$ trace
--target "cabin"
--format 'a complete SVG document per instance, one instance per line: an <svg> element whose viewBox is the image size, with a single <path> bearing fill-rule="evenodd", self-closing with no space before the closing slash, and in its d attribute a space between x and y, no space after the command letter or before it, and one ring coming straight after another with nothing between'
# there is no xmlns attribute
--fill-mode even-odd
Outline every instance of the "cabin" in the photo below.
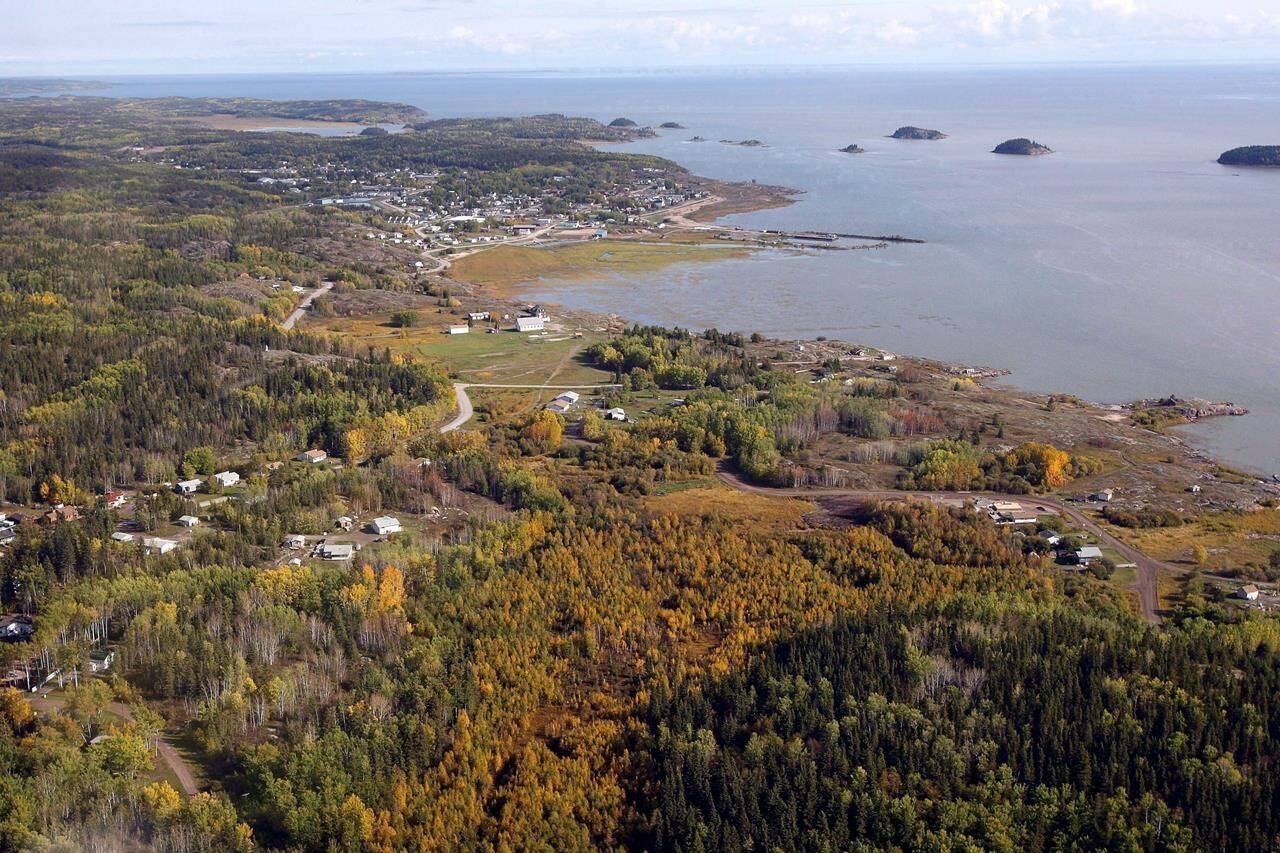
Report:
<svg viewBox="0 0 1280 853"><path fill-rule="evenodd" d="M516 330L521 333L530 332L545 331L547 318L542 316L522 316L516 318Z"/></svg>
<svg viewBox="0 0 1280 853"><path fill-rule="evenodd" d="M1259 588L1253 584L1248 584L1239 588L1236 592L1236 596L1241 599L1248 601L1254 601L1258 599L1259 595Z"/></svg>
<svg viewBox="0 0 1280 853"><path fill-rule="evenodd" d="M384 516L373 519L370 523L370 530L375 534L381 536L402 532L403 529L400 520L390 516Z"/></svg>
<svg viewBox="0 0 1280 853"><path fill-rule="evenodd" d="M213 475L216 482L223 487L231 487L237 485L240 481L240 476L237 472L231 471L223 471Z"/></svg>
<svg viewBox="0 0 1280 853"><path fill-rule="evenodd" d="M116 656L114 651L106 649L98 649L90 652L87 657L87 661L88 669L93 673L105 672L112 666L115 660Z"/></svg>
<svg viewBox="0 0 1280 853"><path fill-rule="evenodd" d="M1097 492L1092 495L1093 500L1101 502L1109 502L1113 500L1114 496L1114 489L1106 488Z"/></svg>
<svg viewBox="0 0 1280 853"><path fill-rule="evenodd" d="M193 528L200 524L199 518L191 515L183 515L178 520L178 524L184 527Z"/></svg>
<svg viewBox="0 0 1280 853"><path fill-rule="evenodd" d="M624 409L620 407L615 407L608 410L605 415L608 420L619 421L625 422L627 417Z"/></svg>
<svg viewBox="0 0 1280 853"><path fill-rule="evenodd" d="M44 526L51 527L56 525L64 521L74 521L80 519L80 514L76 507L63 505L60 505L39 516L39 523Z"/></svg>
<svg viewBox="0 0 1280 853"><path fill-rule="evenodd" d="M1076 560L1079 565L1087 566L1094 561L1102 559L1103 555L1100 549L1096 546L1085 546L1076 550L1075 555Z"/></svg>
<svg viewBox="0 0 1280 853"><path fill-rule="evenodd" d="M123 543L129 543L135 541L134 535L130 533L121 531L111 533L111 538L115 541Z"/></svg>
<svg viewBox="0 0 1280 853"><path fill-rule="evenodd" d="M286 537L285 542L285 547L291 550L298 550L304 548L306 545L306 538L302 535L294 534Z"/></svg>
<svg viewBox="0 0 1280 853"><path fill-rule="evenodd" d="M127 501L128 497L124 492L118 491L109 491L104 494L103 499L107 507L115 509L121 508Z"/></svg>
<svg viewBox="0 0 1280 853"><path fill-rule="evenodd" d="M295 461L298 461L310 464L317 464L325 461L328 457L325 451L317 449L311 449L301 453L294 457Z"/></svg>
<svg viewBox="0 0 1280 853"><path fill-rule="evenodd" d="M355 523L352 517L344 515L339 517L335 520L335 527L344 531L349 531L353 530Z"/></svg>
<svg viewBox="0 0 1280 853"><path fill-rule="evenodd" d="M187 495L196 493L203 485L203 480L199 479L192 479L181 481L176 484L175 489L179 494Z"/></svg>

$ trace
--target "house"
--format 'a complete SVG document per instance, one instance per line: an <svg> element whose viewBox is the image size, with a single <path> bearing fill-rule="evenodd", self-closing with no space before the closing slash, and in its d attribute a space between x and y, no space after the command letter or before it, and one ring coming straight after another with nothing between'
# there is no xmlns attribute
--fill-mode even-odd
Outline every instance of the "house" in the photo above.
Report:
<svg viewBox="0 0 1280 853"><path fill-rule="evenodd" d="M34 634L34 626L29 618L18 615L0 616L0 641L11 642L19 642L24 641Z"/></svg>
<svg viewBox="0 0 1280 853"><path fill-rule="evenodd" d="M1084 546L1076 550L1075 555L1078 564L1087 566L1095 560L1103 559L1102 551L1096 546Z"/></svg>
<svg viewBox="0 0 1280 853"><path fill-rule="evenodd" d="M213 475L218 484L223 487L231 487L237 485L240 481L240 475L234 471L223 471Z"/></svg>
<svg viewBox="0 0 1280 853"><path fill-rule="evenodd" d="M291 550L298 550L304 548L306 544L305 536L296 534L286 537L285 544L286 547Z"/></svg>
<svg viewBox="0 0 1280 853"><path fill-rule="evenodd" d="M1259 590L1257 586L1253 584L1249 584L1239 588L1236 592L1236 596L1241 599L1249 601L1256 601L1259 595Z"/></svg>
<svg viewBox="0 0 1280 853"><path fill-rule="evenodd" d="M370 528L373 533L382 536L402 532L403 528L399 520L390 516L376 517L370 524Z"/></svg>
<svg viewBox="0 0 1280 853"><path fill-rule="evenodd" d="M1191 485L1188 490L1191 494L1199 494L1202 490L1201 485Z"/></svg>
<svg viewBox="0 0 1280 853"><path fill-rule="evenodd" d="M1062 541L1062 537L1056 534L1053 534L1045 537L1045 541L1048 545L1057 547Z"/></svg>
<svg viewBox="0 0 1280 853"><path fill-rule="evenodd" d="M609 409L606 413L606 418L615 421L626 421L626 414L624 409L620 407L616 407Z"/></svg>
<svg viewBox="0 0 1280 853"><path fill-rule="evenodd" d="M143 539L143 544L148 553L153 553L166 554L175 549L178 545L177 541L156 537L148 537Z"/></svg>
<svg viewBox="0 0 1280 853"><path fill-rule="evenodd" d="M545 330L547 318L542 316L522 316L516 318L516 330L521 333L541 331Z"/></svg>
<svg viewBox="0 0 1280 853"><path fill-rule="evenodd" d="M1092 499L1101 502L1110 502L1114 496L1114 489L1106 488L1097 492L1092 495Z"/></svg>
<svg viewBox="0 0 1280 853"><path fill-rule="evenodd" d="M199 525L200 521L197 517L190 515L183 515L178 520L178 524L184 527L193 528Z"/></svg>
<svg viewBox="0 0 1280 853"><path fill-rule="evenodd" d="M76 507L63 505L59 505L39 517L39 523L45 526L52 527L64 521L74 521L80 518L79 512Z"/></svg>
<svg viewBox="0 0 1280 853"><path fill-rule="evenodd" d="M103 499L107 507L117 509L123 506L127 501L128 497L124 492L118 491L109 491L104 494Z"/></svg>
<svg viewBox="0 0 1280 853"><path fill-rule="evenodd" d="M479 312L470 312L468 315L468 319L474 322L480 322L489 320L491 315L489 311L481 311Z"/></svg>
<svg viewBox="0 0 1280 853"><path fill-rule="evenodd" d="M181 481L176 484L175 489L179 494L192 494L198 491L203 484L203 480L199 479L192 479Z"/></svg>
<svg viewBox="0 0 1280 853"><path fill-rule="evenodd" d="M106 649L98 649L90 652L87 657L87 662L89 670L94 673L103 672L109 669L114 662L116 656L114 651Z"/></svg>
<svg viewBox="0 0 1280 853"><path fill-rule="evenodd" d="M115 541L123 543L127 543L135 541L135 538L133 534L121 531L111 533L111 538Z"/></svg>
<svg viewBox="0 0 1280 853"><path fill-rule="evenodd" d="M352 517L344 515L339 517L335 521L335 526L340 529L346 531L351 531L354 527L354 520Z"/></svg>
<svg viewBox="0 0 1280 853"><path fill-rule="evenodd" d="M336 561L350 560L354 554L354 547L352 543L348 542L322 542L317 549L317 553L322 559Z"/></svg>
<svg viewBox="0 0 1280 853"><path fill-rule="evenodd" d="M450 326L445 332L450 335L467 334L470 332L470 326L463 324Z"/></svg>
<svg viewBox="0 0 1280 853"><path fill-rule="evenodd" d="M325 461L328 457L325 451L317 449L311 449L301 453L294 457L296 461L313 464L317 464Z"/></svg>

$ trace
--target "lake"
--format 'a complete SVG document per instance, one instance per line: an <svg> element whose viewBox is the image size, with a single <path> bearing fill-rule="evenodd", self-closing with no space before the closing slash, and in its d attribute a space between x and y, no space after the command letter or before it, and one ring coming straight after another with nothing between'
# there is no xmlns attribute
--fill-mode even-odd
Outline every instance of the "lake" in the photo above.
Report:
<svg viewBox="0 0 1280 853"><path fill-rule="evenodd" d="M530 294L645 321L803 337L824 335L931 357L1008 368L1011 382L1031 390L1064 392L1107 403L1172 393L1233 401L1253 410L1248 417L1215 420L1184 429L1182 433L1217 457L1260 472L1280 472L1280 170L1229 169L1213 162L1221 151L1244 144L1280 144L1280 64L1226 66L977 68L859 68L718 72L332 75L121 78L110 94L310 98L357 97L413 103L437 117L560 112L652 124L676 120L687 128L621 147L666 156L705 176L787 185L805 192L793 206L729 218L749 226L914 236L929 242L872 251L765 253L746 259L678 267L635 279L623 275L590 282L537 282ZM1035 158L991 155L996 143L1023 135L1053 147L1054 154ZM938 142L895 141L884 137L904 123L940 129L950 137ZM721 145L721 139L762 139L760 149ZM845 155L836 150L854 141L868 153ZM712 142L687 143L695 133Z"/></svg>

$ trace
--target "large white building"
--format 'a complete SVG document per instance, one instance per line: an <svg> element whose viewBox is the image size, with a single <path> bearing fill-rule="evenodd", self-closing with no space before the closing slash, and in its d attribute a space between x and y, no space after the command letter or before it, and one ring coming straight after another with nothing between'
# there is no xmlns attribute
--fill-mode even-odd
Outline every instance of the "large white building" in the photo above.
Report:
<svg viewBox="0 0 1280 853"><path fill-rule="evenodd" d="M374 518L370 524L371 531L379 536L402 532L402 527L401 523L397 518L388 516Z"/></svg>
<svg viewBox="0 0 1280 853"><path fill-rule="evenodd" d="M543 316L523 316L516 318L516 325L517 331L522 333L527 332L541 331L545 330L547 318Z"/></svg>

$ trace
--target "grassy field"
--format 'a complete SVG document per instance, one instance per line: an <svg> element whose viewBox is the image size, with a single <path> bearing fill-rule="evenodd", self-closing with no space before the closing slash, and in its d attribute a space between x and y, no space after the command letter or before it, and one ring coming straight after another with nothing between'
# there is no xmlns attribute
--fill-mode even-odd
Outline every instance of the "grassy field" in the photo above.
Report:
<svg viewBox="0 0 1280 853"><path fill-rule="evenodd" d="M675 263L744 257L751 249L703 242L679 242L663 243L656 238L651 242L620 240L604 240L564 244L545 248L522 246L504 246L476 253L455 261L449 271L449 277L500 290L515 284L546 278L587 278L619 271L631 273L657 270Z"/></svg>
<svg viewBox="0 0 1280 853"><path fill-rule="evenodd" d="M656 513L673 513L679 515L710 515L769 529L785 529L799 526L804 515L817 509L813 503L795 498L782 498L742 492L722 485L712 485L703 487L685 488L646 498L646 508Z"/></svg>
<svg viewBox="0 0 1280 853"><path fill-rule="evenodd" d="M1115 529L1117 534L1143 551L1164 561L1191 565L1193 545L1200 544L1207 550L1209 558L1205 570L1239 569L1251 564L1266 564L1274 553L1280 552L1280 509L1265 509L1252 512L1223 512L1206 514L1187 524L1177 527L1139 530Z"/></svg>

